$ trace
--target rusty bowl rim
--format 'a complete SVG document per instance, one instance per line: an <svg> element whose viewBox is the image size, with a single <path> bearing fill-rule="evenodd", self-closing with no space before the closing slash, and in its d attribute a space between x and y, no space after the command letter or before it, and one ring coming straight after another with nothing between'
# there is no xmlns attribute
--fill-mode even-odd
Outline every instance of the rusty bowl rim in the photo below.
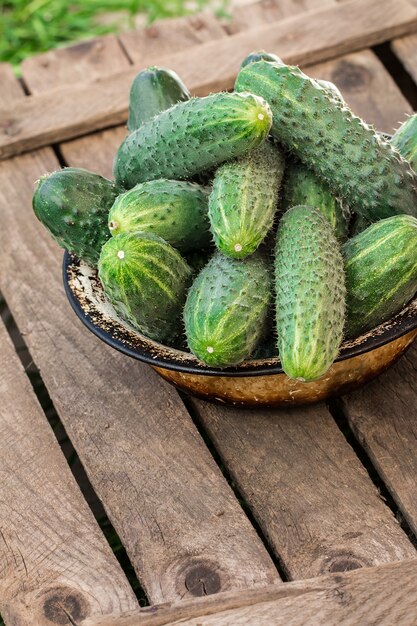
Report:
<svg viewBox="0 0 417 626"><path fill-rule="evenodd" d="M83 307L71 285L71 271L80 264L79 259L65 251L63 262L63 281L66 295L73 310L86 327L95 335L105 343L120 352L130 357L156 367L194 375L230 377L250 377L255 376L285 374L277 357L255 360L249 360L237 366L220 369L208 366L204 364L191 354L160 344L142 335L138 332L134 333L137 339L142 341L142 345L133 347L118 337L120 333L120 325L115 321L110 324L109 330L103 329ZM381 347L403 336L417 328L417 296L398 314L391 319L365 334L350 342L344 342L335 363L343 361L366 353Z"/></svg>

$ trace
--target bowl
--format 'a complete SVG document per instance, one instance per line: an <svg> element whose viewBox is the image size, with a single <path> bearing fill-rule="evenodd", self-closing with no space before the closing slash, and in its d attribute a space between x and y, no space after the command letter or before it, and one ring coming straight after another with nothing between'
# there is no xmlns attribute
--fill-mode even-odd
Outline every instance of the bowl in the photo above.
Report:
<svg viewBox="0 0 417 626"><path fill-rule="evenodd" d="M323 377L313 382L306 383L288 378L283 371L278 357L258 360L249 360L237 366L223 369L214 368L203 364L192 354L162 345L142 335L119 317L111 305L106 299L95 269L66 252L64 256L63 271L64 284L67 296L74 311L91 332L104 342L126 355L148 364L165 379L183 391L206 400L237 406L256 406L273 407L309 404L353 390L383 372L403 354L417 335L417 297L412 301L395 317L352 341L345 341L335 362Z"/></svg>

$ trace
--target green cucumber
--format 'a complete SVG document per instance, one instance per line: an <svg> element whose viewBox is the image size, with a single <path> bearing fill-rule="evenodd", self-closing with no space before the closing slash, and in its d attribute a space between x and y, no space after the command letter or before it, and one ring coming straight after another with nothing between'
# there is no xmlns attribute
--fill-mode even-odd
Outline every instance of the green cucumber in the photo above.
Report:
<svg viewBox="0 0 417 626"><path fill-rule="evenodd" d="M47 229L58 244L85 261L96 264L100 254L101 247L110 236L107 226L107 219L108 213L119 191L114 183L96 174L80 168L66 168L44 176L38 181L33 197L33 209L37 217Z"/></svg>
<svg viewBox="0 0 417 626"><path fill-rule="evenodd" d="M202 361L210 366L223 367L238 364L251 355L264 333L271 296L271 281L268 265L257 253L243 260L232 259L216 253L197 277L189 291L184 311L184 320L187 339L190 350Z"/></svg>
<svg viewBox="0 0 417 626"><path fill-rule="evenodd" d="M136 329L151 339L168 344L174 343L181 327L181 315L192 274L190 267L176 250L156 234L139 232L137 233L123 233L110 238L103 247L98 264L99 275L105 294L119 315Z"/></svg>
<svg viewBox="0 0 417 626"><path fill-rule="evenodd" d="M145 231L155 233L182 252L208 246L211 240L208 217L208 190L191 182L160 179L139 184L122 195L118 196L109 214L109 229L113 235L125 232Z"/></svg>
<svg viewBox="0 0 417 626"><path fill-rule="evenodd" d="M411 216L401 215L378 221L356 236L346 242L343 247L345 262L347 298L346 335L351 338L355 337L387 320L400 311L413 297L417 291L417 220Z"/></svg>
<svg viewBox="0 0 417 626"><path fill-rule="evenodd" d="M249 54L245 58L242 62L240 67L242 68L252 63L262 60L270 62L274 62L279 64L283 64L283 62L277 55L263 51L262 49L258 51L254 51Z"/></svg>
<svg viewBox="0 0 417 626"><path fill-rule="evenodd" d="M391 143L410 164L414 171L417 172L417 113L409 116L405 122L400 126L391 138Z"/></svg>
<svg viewBox="0 0 417 626"><path fill-rule="evenodd" d="M337 100L344 106L346 106L346 103L343 97L343 96L337 86L333 83L332 82L320 79L316 79L316 82L328 92L330 96L331 96Z"/></svg>
<svg viewBox="0 0 417 626"><path fill-rule="evenodd" d="M278 196L284 170L284 158L278 148L270 142L264 142L261 146L236 160L223 165L217 170L209 200L209 217L216 247L226 255L237 258L243 258L253 253L261 243L272 226L277 207Z"/></svg>
<svg viewBox="0 0 417 626"><path fill-rule="evenodd" d="M266 137L270 129L272 117L269 106L261 99L251 94L217 93L203 98L196 98L178 104L145 123L127 137L120 147L116 156L114 169L116 180L127 189L138 183L161 178L176 179L187 179L198 173L214 167L225 161L239 156L258 146Z"/></svg>
<svg viewBox="0 0 417 626"><path fill-rule="evenodd" d="M404 213L417 216L417 176L395 148L333 96L315 81L296 68L263 61L258 61L247 66L240 71L236 84L236 91L249 91L263 97L270 104L273 115L272 134L286 147L290 149L343 199L351 209L372 221Z"/></svg>
<svg viewBox="0 0 417 626"><path fill-rule="evenodd" d="M337 356L343 333L345 309L345 292L343 259L334 231L329 222L318 210L305 206L297 206L288 210L282 218L278 229L275 254L276 312L279 354L284 371L291 378L303 381L312 381L324 375Z"/></svg>
<svg viewBox="0 0 417 626"><path fill-rule="evenodd" d="M132 132L138 128L145 122L151 119L163 111L180 102L189 100L191 95L187 88L176 73L172 70L153 66L146 69L138 73L133 82L130 90L129 111L127 126L129 131Z"/></svg>
<svg viewBox="0 0 417 626"><path fill-rule="evenodd" d="M282 206L284 210L299 205L304 205L313 207L319 210L329 221L333 228L337 238L341 240L347 239L348 227L350 213L346 206L332 194L327 184L318 179L316 175L302 163L294 159L288 161L285 174L285 182Z"/></svg>

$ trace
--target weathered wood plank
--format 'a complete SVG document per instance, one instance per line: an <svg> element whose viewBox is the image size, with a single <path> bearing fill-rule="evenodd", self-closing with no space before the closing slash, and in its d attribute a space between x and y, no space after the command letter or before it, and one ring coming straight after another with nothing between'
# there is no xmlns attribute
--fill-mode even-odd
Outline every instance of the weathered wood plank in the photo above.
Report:
<svg viewBox="0 0 417 626"><path fill-rule="evenodd" d="M172 626L176 625L199 626L245 625L268 626L377 626L416 626L416 606L417 560L412 560L364 570L329 576L251 591L246 594L225 593L213 598L190 601L175 605L164 605L141 610L140 614L110 619L87 620L85 626Z"/></svg>
<svg viewBox="0 0 417 626"><path fill-rule="evenodd" d="M46 626L52 623L70 624L70 617L79 622L88 616L117 614L138 607L135 596L90 511L74 479L44 414L39 405L3 324L0 319L0 479L1 483L0 516L0 611L7 624Z"/></svg>
<svg viewBox="0 0 417 626"><path fill-rule="evenodd" d="M264 47L281 55L287 62L304 64L317 62L387 40L398 35L414 32L417 26L417 9L411 6L407 0L398 0L395 4L387 0L370 0L365 4L360 0L352 0L346 3L299 15L275 24L268 25L213 42L204 43L189 50L162 57L158 56L148 62L171 67L178 72L193 91L200 94L215 90L231 87L242 57L262 42ZM0 157L4 158L16 153L90 132L94 130L125 121L127 113L127 101L130 82L141 66L134 66L128 70L91 83L56 89L52 97L48 93L33 97L17 104L12 111L4 108L0 109ZM343 31L338 27L343 22Z"/></svg>
<svg viewBox="0 0 417 626"><path fill-rule="evenodd" d="M391 43L391 47L393 51L400 60L408 72L417 84L417 35L410 35L405 37L394 39Z"/></svg>
<svg viewBox="0 0 417 626"><path fill-rule="evenodd" d="M147 366L134 362L102 344L81 325L69 307L63 292L60 266L62 253L34 217L31 208L32 183L44 172L54 170L58 166L51 151L43 150L0 163L0 201L4 223L0 233L0 284L21 330L25 335L30 349L68 433L113 524L121 538L148 596L153 602L213 592L230 588L242 588L278 581L279 577L270 558L205 446L175 390L163 381ZM91 142L90 158L95 159L95 146Z"/></svg>

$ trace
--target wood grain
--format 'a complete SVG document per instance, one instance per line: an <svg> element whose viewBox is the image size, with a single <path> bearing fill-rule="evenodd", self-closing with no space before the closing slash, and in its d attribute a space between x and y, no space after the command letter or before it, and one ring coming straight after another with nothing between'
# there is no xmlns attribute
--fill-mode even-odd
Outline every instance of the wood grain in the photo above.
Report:
<svg viewBox="0 0 417 626"><path fill-rule="evenodd" d="M148 366L137 363L105 346L85 329L70 309L63 292L61 273L62 254L33 215L31 203L34 182L43 172L55 169L58 165L50 150L43 150L0 163L0 203L4 224L0 232L0 286L32 353L68 433L107 512L123 543L151 601L175 599L233 588L242 588L278 581L279 577L270 558L200 437L176 391L157 376ZM95 148L92 141L90 156L94 160Z"/></svg>
<svg viewBox="0 0 417 626"><path fill-rule="evenodd" d="M1 320L0 321L0 479L1 483L0 514L0 611L7 624L46 626L52 623L69 624L71 617L79 623L88 616L115 614L139 607L134 594L82 496L43 412L34 394Z"/></svg>
<svg viewBox="0 0 417 626"><path fill-rule="evenodd" d="M153 607L141 610L139 614L110 619L87 620L84 626L172 626L176 625L187 626L250 626L374 626L416 626L416 604L417 560L412 560L364 570L329 576L250 591L246 594L225 593L213 598L185 602L181 604Z"/></svg>
<svg viewBox="0 0 417 626"><path fill-rule="evenodd" d="M370 0L365 4L360 0L351 1L294 17L275 24L268 25L216 41L201 44L192 49L164 56L157 55L147 63L169 66L180 74L191 90L199 94L231 87L242 57L262 43L264 47L279 54L289 63L313 63L384 41L393 37L414 32L417 26L417 9L411 6L407 0L398 0L395 4L388 0ZM1 158L50 143L60 141L111 125L124 122L127 114L127 98L131 81L141 66L136 65L130 69L94 82L56 89L52 97L47 93L29 98L16 105L12 111L5 108L0 109L0 154ZM338 27L343 23L343 31Z"/></svg>

